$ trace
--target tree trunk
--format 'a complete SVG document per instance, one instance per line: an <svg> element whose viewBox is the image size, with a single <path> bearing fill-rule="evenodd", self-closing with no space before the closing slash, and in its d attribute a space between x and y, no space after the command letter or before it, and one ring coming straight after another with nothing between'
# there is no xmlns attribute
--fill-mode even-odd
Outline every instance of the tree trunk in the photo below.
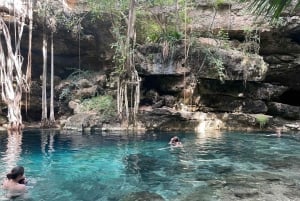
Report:
<svg viewBox="0 0 300 201"><path fill-rule="evenodd" d="M136 4L135 0L131 0L130 2L128 19L127 24L127 34L124 49L124 57L126 58L124 68L124 74L121 74L118 80L118 97L117 95L119 101L118 106L120 116L123 117L124 111L126 115L126 119L122 119L128 126L131 125L135 126L136 122L136 117L138 109L140 98L140 79L137 72L135 68L134 54L134 50L136 38L135 28L136 12Z"/></svg>
<svg viewBox="0 0 300 201"><path fill-rule="evenodd" d="M47 78L47 36L44 30L43 35L43 48L42 46L43 54L43 66L42 83L42 111L41 126L43 127L47 127L48 122L47 117L47 96L46 92Z"/></svg>
<svg viewBox="0 0 300 201"><path fill-rule="evenodd" d="M32 37L33 19L33 13L32 8L33 10L33 5L32 0L28 0L28 13L29 23L29 27L28 46L28 50L27 67L26 76L26 80L29 85L29 89L27 90L30 90L31 80L31 76L32 58L32 53L31 55L32 47Z"/></svg>
<svg viewBox="0 0 300 201"><path fill-rule="evenodd" d="M12 43L9 30L2 18L0 16L0 34L3 34L6 44L3 46L7 49L5 52L2 46L2 43L0 42L0 77L2 89L1 93L3 101L7 104L8 110L8 120L9 122L8 129L13 130L20 130L22 127L21 104L22 92L23 88L26 84L23 79L22 67L23 59L20 53L20 48L21 38L23 33L23 29L25 24L25 18L23 17L20 18L20 23L18 23L18 30L16 27L15 32L17 36L15 43L15 52L13 52Z"/></svg>
<svg viewBox="0 0 300 201"><path fill-rule="evenodd" d="M32 37L33 19L33 14L32 7L33 9L33 4L32 0L28 0L28 10L29 28L28 45L28 51L27 62L26 79L27 84L28 82L28 87L26 90L26 102L25 104L26 114L27 116L28 107L30 107L30 97L31 81L31 77L32 59Z"/></svg>
<svg viewBox="0 0 300 201"><path fill-rule="evenodd" d="M20 47L23 31L25 24L25 18L29 16L29 20L32 19L32 2L29 0L28 1L29 8L27 10L21 0L15 0L12 2L8 3L4 1L0 1L0 11L3 11L10 15L11 19L14 19L14 25L15 31L14 40L12 43L10 32L1 15L0 18L0 37L4 40L0 40L0 68L1 96L3 100L7 105L8 111L8 130L20 130L23 126L21 112L21 107L22 93L25 88L25 91L29 90L28 79L24 79L25 75L22 73L27 71L26 70L22 70L23 58L21 54ZM30 66L31 57L30 53L28 53L28 61ZM29 39L29 51L31 48L31 36ZM3 41L4 45L1 45ZM13 44L16 46L13 48Z"/></svg>
<svg viewBox="0 0 300 201"><path fill-rule="evenodd" d="M176 31L179 32L179 27L180 29L179 24L180 26L179 15L179 4L178 0L175 0L176 10L176 26L175 24L176 28ZM184 1L186 2L188 0Z"/></svg>
<svg viewBox="0 0 300 201"><path fill-rule="evenodd" d="M51 32L51 86L50 103L50 125L53 126L55 122L54 109L54 53L53 36L53 32Z"/></svg>

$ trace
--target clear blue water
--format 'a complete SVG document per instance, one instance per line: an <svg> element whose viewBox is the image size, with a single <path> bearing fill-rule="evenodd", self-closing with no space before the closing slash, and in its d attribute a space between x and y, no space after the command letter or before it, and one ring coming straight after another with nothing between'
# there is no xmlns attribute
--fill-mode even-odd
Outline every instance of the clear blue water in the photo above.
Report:
<svg viewBox="0 0 300 201"><path fill-rule="evenodd" d="M23 197L15 200L50 201L106 201L129 200L167 200L174 201L178 200L197 201L231 200L268 200L277 201L300 200L300 138L298 134L284 133L282 137L269 136L265 133L243 133L233 132L197 134L193 133L151 133L139 135L117 133L106 134L96 133L92 134L64 133L57 131L51 131L31 130L25 131L20 135L0 133L0 175L2 180L11 168L17 164L25 167L25 173L29 181L27 194ZM168 143L169 139L175 135L179 136L183 143L184 148L169 148ZM5 192L0 190L0 200L5 200Z"/></svg>

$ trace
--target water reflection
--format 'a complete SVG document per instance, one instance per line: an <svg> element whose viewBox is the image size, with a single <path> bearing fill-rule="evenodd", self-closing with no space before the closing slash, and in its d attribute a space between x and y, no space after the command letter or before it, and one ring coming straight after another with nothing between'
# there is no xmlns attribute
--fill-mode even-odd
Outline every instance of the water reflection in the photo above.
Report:
<svg viewBox="0 0 300 201"><path fill-rule="evenodd" d="M55 151L54 146L54 138L56 134L57 133L53 130L41 130L41 150L44 155L49 155L49 156Z"/></svg>
<svg viewBox="0 0 300 201"><path fill-rule="evenodd" d="M201 145L206 144L206 143L212 141L210 140L214 140L221 141L223 137L223 133L221 131L217 130L211 130L213 131L203 132L197 133L196 137L195 142L197 145Z"/></svg>
<svg viewBox="0 0 300 201"><path fill-rule="evenodd" d="M22 150L21 146L22 144L22 132L16 131L8 131L7 140L7 148L5 154L2 159L5 165L6 172L9 172L12 168L16 166L20 158L20 157Z"/></svg>

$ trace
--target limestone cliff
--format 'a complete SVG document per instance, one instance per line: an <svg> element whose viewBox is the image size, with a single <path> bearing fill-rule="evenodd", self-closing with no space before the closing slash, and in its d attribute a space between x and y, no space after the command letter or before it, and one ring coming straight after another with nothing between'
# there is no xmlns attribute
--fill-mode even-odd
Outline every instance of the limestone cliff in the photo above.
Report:
<svg viewBox="0 0 300 201"><path fill-rule="evenodd" d="M245 11L246 4L225 1L217 7L209 0L197 0L192 10L188 13L190 21L187 28L189 44L180 43L172 46L167 57L163 53L163 46L159 44L139 44L136 50L136 65L142 80L142 93L140 122L145 129L161 129L165 130L180 129L191 130L205 123L208 128L244 128L240 126L246 124L245 128L261 128L255 115L260 114L266 115L269 119L270 126L283 125L284 119L296 121L300 120L300 81L299 77L300 69L299 63L300 53L299 23L300 19L296 14L292 16L285 15L271 25L265 17L256 17ZM109 91L113 91L114 87L110 82L110 74L113 70L113 50L110 45L115 41L111 31L112 26L110 18L106 16L96 21L92 20L85 1L67 0L63 1L54 1L52 9L53 15L62 16L67 20L75 19L80 20L80 34L71 22L69 27L57 25L57 30L54 36L55 58L55 74L57 78L56 92L57 118L65 119L76 112L75 106L63 101L62 94L66 92L63 88L68 87L73 90L70 94L77 94L67 101L78 102L78 99L92 97L96 94L103 94ZM40 112L40 76L42 72L42 25L36 8L33 36L33 77L34 81L31 106L28 112L27 120L38 120ZM71 74L79 70L97 72L96 78L89 80L90 84L84 86L76 84L71 88L72 83L65 80ZM89 127L105 127L103 122L93 120L97 123L87 123ZM26 53L27 36L25 34L23 48ZM185 54L188 47L188 57ZM39 0L34 4L38 6Z"/></svg>

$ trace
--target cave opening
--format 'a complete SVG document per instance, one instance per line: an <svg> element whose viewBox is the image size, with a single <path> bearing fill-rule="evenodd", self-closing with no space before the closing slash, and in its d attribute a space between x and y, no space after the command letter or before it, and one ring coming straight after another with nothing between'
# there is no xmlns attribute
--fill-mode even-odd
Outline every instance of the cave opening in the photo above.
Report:
<svg viewBox="0 0 300 201"><path fill-rule="evenodd" d="M146 91L153 90L157 91L160 95L174 95L174 96L178 95L179 91L183 89L180 88L180 90L177 85L181 85L177 83L179 83L184 82L181 80L183 80L182 76L162 75L150 75L152 76L147 76L143 77L142 89L143 89Z"/></svg>
<svg viewBox="0 0 300 201"><path fill-rule="evenodd" d="M294 106L300 106L300 90L295 90L292 89L288 90L282 94L279 98L280 102L286 104Z"/></svg>
<svg viewBox="0 0 300 201"><path fill-rule="evenodd" d="M290 35L290 36L294 42L295 42L299 44L300 44L300 42L299 29L297 33L294 33Z"/></svg>

